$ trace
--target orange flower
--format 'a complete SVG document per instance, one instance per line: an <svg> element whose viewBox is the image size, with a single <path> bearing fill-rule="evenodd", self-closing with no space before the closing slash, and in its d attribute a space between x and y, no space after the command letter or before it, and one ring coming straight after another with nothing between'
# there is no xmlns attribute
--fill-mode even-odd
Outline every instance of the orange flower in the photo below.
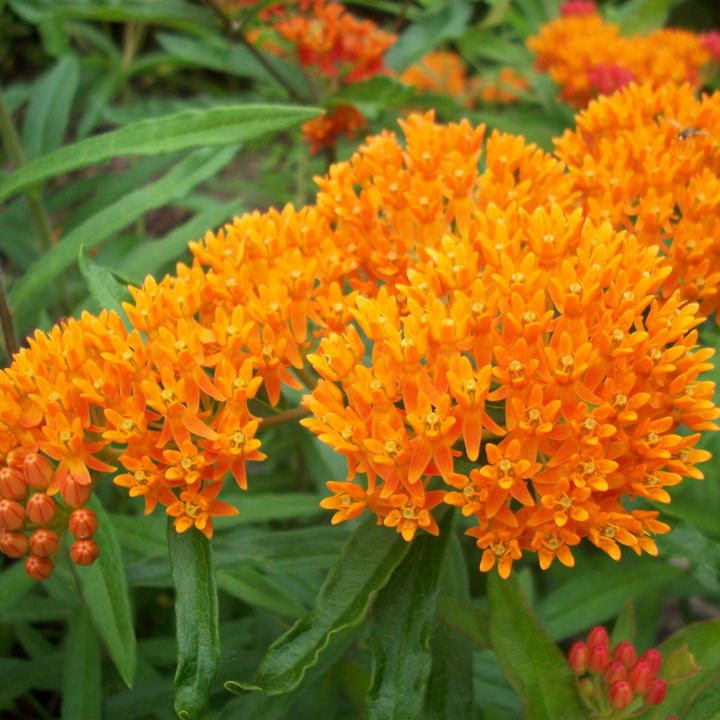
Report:
<svg viewBox="0 0 720 720"><path fill-rule="evenodd" d="M399 493L391 496L389 502L394 509L390 511L384 519L385 527L395 527L397 532L402 534L404 540L410 542L419 527L431 534L438 535L439 531L438 525L430 513L433 508L443 501L445 493L441 491L426 492L423 498L419 499L403 493Z"/></svg>
<svg viewBox="0 0 720 720"><path fill-rule="evenodd" d="M174 526L178 533L182 533L194 526L204 534L208 539L212 538L213 532L212 516L228 516L237 515L239 511L233 506L215 499L221 488L223 483L212 483L203 489L198 491L197 486L189 486L187 490L181 493L180 500L169 506L166 511L168 515L175 518Z"/></svg>
<svg viewBox="0 0 720 720"><path fill-rule="evenodd" d="M344 135L350 140L367 127L367 122L362 114L354 107L350 105L339 105L331 111L302 125L305 140L311 143L310 154L314 155L323 147L335 148L337 143L337 136Z"/></svg>

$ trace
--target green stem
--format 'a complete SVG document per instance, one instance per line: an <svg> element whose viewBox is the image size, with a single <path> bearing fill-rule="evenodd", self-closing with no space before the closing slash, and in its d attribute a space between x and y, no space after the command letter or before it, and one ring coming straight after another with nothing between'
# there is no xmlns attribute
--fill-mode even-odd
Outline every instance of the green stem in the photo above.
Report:
<svg viewBox="0 0 720 720"><path fill-rule="evenodd" d="M261 51L256 48L247 38L242 28L242 25L236 22L230 17L216 4L215 0L201 0L205 5L220 17L227 32L241 42L270 75L281 85L296 102L304 103L305 99L301 96L293 86L270 62Z"/></svg>
<svg viewBox="0 0 720 720"><path fill-rule="evenodd" d="M295 422L311 414L309 410L299 407L287 411L272 417L263 418L258 430L263 430Z"/></svg>
<svg viewBox="0 0 720 720"><path fill-rule="evenodd" d="M21 144L17 132L7 105L2 87L0 85L0 133L10 158L15 168L20 170L26 163ZM52 228L46 212L42 203L40 188L36 186L26 189L25 193L33 220L40 240L43 251L47 252L54 245ZM57 278L56 285L59 299L64 312L69 313L70 305L62 278Z"/></svg>
<svg viewBox="0 0 720 720"><path fill-rule="evenodd" d="M312 392L317 386L317 382L304 367L299 369L294 367L292 369L296 376L306 388Z"/></svg>
<svg viewBox="0 0 720 720"><path fill-rule="evenodd" d="M2 326L2 330L6 349L9 359L19 351L19 346L15 332L12 313L10 308L2 279L0 277L0 323Z"/></svg>

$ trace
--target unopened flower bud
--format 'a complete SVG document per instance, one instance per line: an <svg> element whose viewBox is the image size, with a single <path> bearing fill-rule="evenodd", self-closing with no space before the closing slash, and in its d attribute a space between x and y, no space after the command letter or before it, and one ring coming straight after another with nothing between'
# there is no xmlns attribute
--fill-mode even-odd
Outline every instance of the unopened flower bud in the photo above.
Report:
<svg viewBox="0 0 720 720"><path fill-rule="evenodd" d="M29 492L27 484L21 472L16 469L7 467L0 470L0 496L10 499L17 500L22 500L26 498Z"/></svg>
<svg viewBox="0 0 720 720"><path fill-rule="evenodd" d="M81 484L72 478L68 478L61 490L63 500L69 507L78 508L82 507L89 499L90 495L90 485L85 485Z"/></svg>
<svg viewBox="0 0 720 720"><path fill-rule="evenodd" d="M40 581L47 579L52 573L54 569L54 562L49 558L30 554L25 561L25 569L27 573L33 580Z"/></svg>
<svg viewBox="0 0 720 720"><path fill-rule="evenodd" d="M608 698L611 705L617 709L623 709L629 705L633 698L633 691L629 682L623 680L619 680L612 684L608 692Z"/></svg>
<svg viewBox="0 0 720 720"><path fill-rule="evenodd" d="M27 452L24 448L18 447L9 452L6 457L6 461L8 466L15 469L22 470L27 453Z"/></svg>
<svg viewBox="0 0 720 720"><path fill-rule="evenodd" d="M92 565L99 555L99 549L97 543L91 539L85 539L83 540L77 540L72 543L70 552L72 561L82 566Z"/></svg>
<svg viewBox="0 0 720 720"><path fill-rule="evenodd" d="M593 698L595 693L595 689L592 681L589 677L585 677L580 679L579 684L579 691L582 697L589 699Z"/></svg>
<svg viewBox="0 0 720 720"><path fill-rule="evenodd" d="M653 678L659 674L662 664L662 656L660 652L654 648L645 652L639 659L640 662L645 662L649 667Z"/></svg>
<svg viewBox="0 0 720 720"><path fill-rule="evenodd" d="M31 535L29 542L31 551L37 556L45 558L55 553L59 544L59 539L56 533L51 530L43 528L38 530Z"/></svg>
<svg viewBox="0 0 720 720"><path fill-rule="evenodd" d="M25 524L25 510L21 504L14 500L4 499L0 501L0 527L6 530L13 531L21 530Z"/></svg>
<svg viewBox="0 0 720 720"><path fill-rule="evenodd" d="M608 647L601 645L597 645L590 649L588 660L588 668L591 674L601 675L610 663L610 655Z"/></svg>
<svg viewBox="0 0 720 720"><path fill-rule="evenodd" d="M34 489L38 491L45 491L51 485L55 470L51 464L44 456L34 453L26 456L23 466L23 474L28 484Z"/></svg>
<svg viewBox="0 0 720 720"><path fill-rule="evenodd" d="M650 686L652 679L652 673L649 665L642 661L638 661L630 670L628 674L628 680L632 686L633 691L637 694L644 694Z"/></svg>
<svg viewBox="0 0 720 720"><path fill-rule="evenodd" d="M627 670L635 664L637 658L635 649L632 643L626 641L618 644L613 651L613 659L622 663L626 670Z"/></svg>
<svg viewBox="0 0 720 720"><path fill-rule="evenodd" d="M9 557L14 558L19 558L28 554L29 542L27 535L23 532L19 531L14 532L8 531L4 531L0 537L0 550Z"/></svg>
<svg viewBox="0 0 720 720"><path fill-rule="evenodd" d="M94 535L98 528L98 520L96 515L90 508L81 508L72 512L69 521L69 529L73 536L78 539L89 539Z"/></svg>
<svg viewBox="0 0 720 720"><path fill-rule="evenodd" d="M568 656L568 662L574 674L579 676L585 674L587 670L588 655L589 655L587 646L583 642L578 642L571 647Z"/></svg>
<svg viewBox="0 0 720 720"><path fill-rule="evenodd" d="M610 640L607 632L605 628L601 626L596 626L588 633L586 644L589 648L593 648L598 645L605 646L609 651L610 644Z"/></svg>
<svg viewBox="0 0 720 720"><path fill-rule="evenodd" d="M627 674L624 665L619 661L614 661L605 669L604 676L605 681L608 686L620 680L626 680Z"/></svg>
<svg viewBox="0 0 720 720"><path fill-rule="evenodd" d="M45 526L51 523L55 517L56 511L55 501L48 495L44 493L35 493L28 500L26 506L26 513L29 520L36 525L41 526Z"/></svg>
<svg viewBox="0 0 720 720"><path fill-rule="evenodd" d="M658 705L663 702L666 694L667 686L666 682L659 678L655 678L652 682L644 698L646 704L651 705Z"/></svg>

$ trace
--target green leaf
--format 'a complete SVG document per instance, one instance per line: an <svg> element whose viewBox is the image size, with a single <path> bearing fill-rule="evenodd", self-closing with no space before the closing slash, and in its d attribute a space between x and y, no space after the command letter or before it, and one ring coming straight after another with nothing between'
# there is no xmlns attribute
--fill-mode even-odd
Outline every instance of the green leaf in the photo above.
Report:
<svg viewBox="0 0 720 720"><path fill-rule="evenodd" d="M453 720L472 717L473 683L473 650L469 641L448 627L436 622L430 645L432 657L432 663L426 695L425 714L429 720ZM441 590L438 602L444 597L464 602L469 601L469 579L461 545L458 540L457 535L453 533L450 538L441 578Z"/></svg>
<svg viewBox="0 0 720 720"><path fill-rule="evenodd" d="M25 571L24 563L20 562L16 562L8 568L4 570L0 573L0 613L14 606L30 589L36 583L28 575Z"/></svg>
<svg viewBox="0 0 720 720"><path fill-rule="evenodd" d="M533 55L522 43L513 42L488 29L473 28L468 29L458 41L458 46L461 53L466 59L483 59L515 67L532 67Z"/></svg>
<svg viewBox="0 0 720 720"><path fill-rule="evenodd" d="M72 105L79 83L80 71L78 58L73 55L66 55L57 62L53 68L42 76L34 85L23 128L23 147L26 159L30 161L55 150L62 145L69 122Z"/></svg>
<svg viewBox="0 0 720 720"><path fill-rule="evenodd" d="M489 617L486 612L467 603L456 600L446 595L442 595L439 600L437 618L442 624L467 638L471 643L477 647L486 649L491 647L489 632Z"/></svg>
<svg viewBox="0 0 720 720"><path fill-rule="evenodd" d="M100 553L98 560L90 566L78 567L76 571L85 605L89 611L96 629L122 678L128 686L132 686L137 663L137 650L132 616L120 545L111 518L105 511L96 493L92 493L87 506L95 512L99 521L99 528L94 537L99 547Z"/></svg>
<svg viewBox="0 0 720 720"><path fill-rule="evenodd" d="M97 636L89 613L86 608L79 608L71 621L65 643L63 673L62 716L63 720L99 720L101 716L102 697L100 652Z"/></svg>
<svg viewBox="0 0 720 720"><path fill-rule="evenodd" d="M307 669L316 664L321 653L327 646L331 635L361 622L368 607L372 594L383 587L408 550L408 545L400 536L382 526L377 526L375 516L368 518L351 536L329 574L320 592L314 608L271 646L261 664L255 682L227 682L226 689L241 693L257 689L271 695L289 692L299 685Z"/></svg>
<svg viewBox="0 0 720 720"><path fill-rule="evenodd" d="M56 245L39 259L21 279L10 294L11 305L16 309L22 306L44 290L51 281L76 262L80 249L83 245L89 250L104 242L149 210L162 206L189 193L194 187L212 177L232 160L238 150L237 145L226 148L198 150L176 165L164 176L153 184L132 192L95 215L70 232Z"/></svg>
<svg viewBox="0 0 720 720"><path fill-rule="evenodd" d="M552 641L531 609L521 590L515 572L505 581L494 571L488 575L488 596L490 608L490 636L497 659L504 673L522 700L525 716L529 720L580 720L587 717L574 686L572 673L564 656Z"/></svg>
<svg viewBox="0 0 720 720"><path fill-rule="evenodd" d="M83 246L81 246L78 261L79 268L91 295L102 309L115 311L122 321L129 333L133 328L126 313L121 304L123 302L132 302L132 296L126 286L122 285L115 279L114 275L105 269L100 267L89 258Z"/></svg>
<svg viewBox="0 0 720 720"><path fill-rule="evenodd" d="M453 515L452 510L447 510L439 524L440 532L438 537L423 532L416 535L409 550L383 589L379 592L373 608L371 631L373 663L371 687L368 692L368 717L372 720L397 720L420 717L432 661L430 642L437 609L437 602L442 565L451 531Z"/></svg>
<svg viewBox="0 0 720 720"><path fill-rule="evenodd" d="M399 73L445 40L454 40L462 36L472 16L473 8L471 4L465 0L452 0L444 4L436 11L428 13L420 20L405 30L386 54L386 64L393 70Z"/></svg>
<svg viewBox="0 0 720 720"><path fill-rule="evenodd" d="M174 684L175 690L175 709L180 717L192 719L200 716L207 703L209 690L217 675L221 659L220 648L217 592L212 547L209 540L194 527L183 533L176 532L171 517L168 521L168 542L175 592L176 632L178 648L178 661Z"/></svg>
<svg viewBox="0 0 720 720"><path fill-rule="evenodd" d="M622 642L626 642L635 643L637 632L637 622L635 604L632 598L628 598L623 605L619 613L614 626L611 637L611 648Z"/></svg>
<svg viewBox="0 0 720 720"><path fill-rule="evenodd" d="M538 602L535 609L547 631L554 640L561 640L588 629L594 625L607 621L618 613L629 596L637 601L677 583L684 576L680 570L656 559L645 556L642 560L624 559L622 563L615 563L609 559L604 560L598 569L586 572L562 585Z"/></svg>
<svg viewBox="0 0 720 720"><path fill-rule="evenodd" d="M146 120L66 146L34 161L12 174L0 184L0 201L28 186L57 175L104 162L112 158L139 155L155 155L197 147L235 144L268 133L286 129L316 116L322 111L312 108L276 105L247 105L214 108L205 111L189 110L167 117Z"/></svg>
<svg viewBox="0 0 720 720"><path fill-rule="evenodd" d="M664 720L671 716L683 718L691 707L695 697L704 689L720 681L720 617L716 619L692 624L677 632L658 646L664 660L687 645L687 649L692 655L696 664L701 667L701 671L691 677L668 686L666 698L661 704L651 709L647 715L647 720Z"/></svg>
<svg viewBox="0 0 720 720"><path fill-rule="evenodd" d="M612 23L621 25L623 34L628 37L646 34L663 27L666 23L674 6L681 4L685 0L629 0L620 6L614 7L607 7L606 12L607 20Z"/></svg>
<svg viewBox="0 0 720 720"><path fill-rule="evenodd" d="M140 282L149 274L154 276L187 251L189 243L203 237L209 229L216 228L222 223L239 213L238 200L232 200L225 203L220 203L203 212L197 214L189 220L160 239L150 242L142 243L127 255L118 266L118 271L135 281Z"/></svg>
<svg viewBox="0 0 720 720"><path fill-rule="evenodd" d="M281 616L296 619L306 613L306 608L296 599L271 579L249 565L241 565L232 569L226 570L220 570L217 574L217 585L222 590L252 606L264 609Z"/></svg>
<svg viewBox="0 0 720 720"><path fill-rule="evenodd" d="M226 500L239 509L239 515L218 518L213 522L218 530L234 528L253 523L265 522L273 520L284 520L292 518L309 518L325 512L319 505L323 497L314 493L269 493L249 494L245 492L232 492L227 494Z"/></svg>
<svg viewBox="0 0 720 720"><path fill-rule="evenodd" d="M371 79L363 82L349 84L344 86L327 100L329 105L351 104L357 106L365 116L376 117L382 111L388 108L393 108L405 105L415 94L413 88L407 86L392 78L385 76L376 76Z"/></svg>

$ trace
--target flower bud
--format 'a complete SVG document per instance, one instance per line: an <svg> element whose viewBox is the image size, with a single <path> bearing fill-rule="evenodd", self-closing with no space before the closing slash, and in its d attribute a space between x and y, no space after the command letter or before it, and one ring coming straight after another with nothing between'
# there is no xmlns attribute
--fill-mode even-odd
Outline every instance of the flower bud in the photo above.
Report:
<svg viewBox="0 0 720 720"><path fill-rule="evenodd" d="M0 550L9 557L14 558L20 558L28 553L29 545L29 541L27 536L24 532L16 531L18 532L4 531L0 537Z"/></svg>
<svg viewBox="0 0 720 720"><path fill-rule="evenodd" d="M48 495L44 493L35 493L28 500L26 506L26 513L29 520L36 525L41 526L45 526L49 524L55 519L56 509L55 501Z"/></svg>
<svg viewBox="0 0 720 720"><path fill-rule="evenodd" d="M571 647L568 656L568 662L574 674L579 676L584 675L587 671L588 655L589 655L587 646L583 642L578 642Z"/></svg>
<svg viewBox="0 0 720 720"><path fill-rule="evenodd" d="M592 699L595 693L595 689L592 681L589 677L585 677L580 679L578 687L580 692L581 696L587 699Z"/></svg>
<svg viewBox="0 0 720 720"><path fill-rule="evenodd" d="M655 678L652 682L644 698L646 704L651 705L658 705L663 702L666 694L667 685L665 681L659 678Z"/></svg>
<svg viewBox="0 0 720 720"><path fill-rule="evenodd" d="M34 490L41 491L45 491L51 485L55 470L51 464L44 456L34 453L26 456L23 466L23 474L27 482Z"/></svg>
<svg viewBox="0 0 720 720"><path fill-rule="evenodd" d="M633 698L633 691L629 682L623 680L619 680L611 685L608 694L608 698L611 705L617 709L623 709L629 705Z"/></svg>
<svg viewBox="0 0 720 720"><path fill-rule="evenodd" d="M619 661L614 661L605 669L604 676L605 681L608 686L620 680L626 680L627 674L624 665Z"/></svg>
<svg viewBox="0 0 720 720"><path fill-rule="evenodd" d="M99 555L99 549L97 543L91 539L77 540L72 543L70 552L72 561L77 564L83 566L91 565L96 560Z"/></svg>
<svg viewBox="0 0 720 720"><path fill-rule="evenodd" d="M650 686L652 679L652 673L649 665L641 660L632 667L628 674L628 680L632 686L633 691L637 694L644 694Z"/></svg>
<svg viewBox="0 0 720 720"><path fill-rule="evenodd" d="M25 449L21 447L17 447L9 452L6 457L6 461L8 466L15 469L22 470L27 453Z"/></svg>
<svg viewBox="0 0 720 720"><path fill-rule="evenodd" d="M62 499L69 507L78 508L84 505L88 500L90 496L90 485L82 485L72 478L68 478L61 490Z"/></svg>
<svg viewBox="0 0 720 720"><path fill-rule="evenodd" d="M36 555L29 555L26 560L25 565L25 569L27 573L33 580L40 581L48 578L52 573L54 569L54 562L50 558L44 557L40 557Z"/></svg>
<svg viewBox="0 0 720 720"><path fill-rule="evenodd" d="M31 551L39 557L43 558L48 557L56 552L59 544L59 539L56 533L51 530L43 528L38 530L31 535L29 542Z"/></svg>
<svg viewBox="0 0 720 720"><path fill-rule="evenodd" d="M588 661L588 668L591 674L601 675L610 663L610 655L608 647L601 645L595 645L590 651Z"/></svg>
<svg viewBox="0 0 720 720"><path fill-rule="evenodd" d="M12 531L21 530L25 524L25 510L22 505L14 500L4 499L0 501L0 527L7 530Z"/></svg>
<svg viewBox="0 0 720 720"><path fill-rule="evenodd" d="M593 648L598 645L605 646L609 651L610 644L610 640L607 632L605 628L601 626L596 626L589 632L586 643L589 648Z"/></svg>
<svg viewBox="0 0 720 720"><path fill-rule="evenodd" d="M647 651L639 658L639 662L645 662L649 667L653 678L659 674L662 664L662 655L657 649L652 649Z"/></svg>
<svg viewBox="0 0 720 720"><path fill-rule="evenodd" d="M90 508L80 508L71 513L69 521L69 529L73 536L78 539L89 539L94 535L98 528L98 520L96 515Z"/></svg>
<svg viewBox="0 0 720 720"><path fill-rule="evenodd" d="M7 467L0 470L0 496L10 499L17 500L22 500L26 498L29 492L28 487L21 472L15 469Z"/></svg>
<svg viewBox="0 0 720 720"><path fill-rule="evenodd" d="M627 670L635 664L637 658L634 646L629 642L625 641L618 644L613 651L613 659L622 663L625 669Z"/></svg>

